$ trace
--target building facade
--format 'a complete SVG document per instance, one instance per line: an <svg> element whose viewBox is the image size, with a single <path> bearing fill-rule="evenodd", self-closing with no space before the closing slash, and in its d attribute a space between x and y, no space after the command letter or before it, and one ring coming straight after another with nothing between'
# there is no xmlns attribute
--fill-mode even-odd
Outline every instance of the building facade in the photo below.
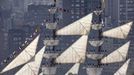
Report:
<svg viewBox="0 0 134 75"><path fill-rule="evenodd" d="M22 29L13 29L9 30L9 33L4 35L9 37L9 53L12 53L13 51L18 49L21 44L25 41L26 37L29 37L32 33L34 30L34 26L35 28L38 24L41 28L41 37L40 43L43 43L43 40L57 39L61 42L58 44L59 45L54 47L50 46L46 48L46 52L57 52L61 53L62 52L69 47L72 43L76 41L80 36L55 36L54 33L55 33L54 29L51 29L47 28L46 24L49 23L56 23L57 27L57 29L59 29L70 24L71 23L92 12L99 9L101 5L101 4L100 0L70 0L72 1L65 0L61 0L63 1L58 0L56 1L61 1L57 5L56 4L57 10L55 14L51 14L49 10L53 8L54 2L54 0L25 0L18 1L20 0L14 0L12 7L13 5L14 14L10 15L13 17L10 20L12 25L20 25L20 24L25 25L27 25L22 27ZM105 0L105 8L103 16L104 20L104 28L101 30L104 31L110 29L114 27L120 26L120 25L134 20L134 4L133 6L134 1L132 0ZM134 61L134 54L133 56L134 50L134 38L134 30L131 30L129 37L125 40L107 38L103 38L105 39L102 49L103 50L102 53L107 54L111 53L113 51L118 48L122 45L129 40L131 41L131 46L128 54L128 58L131 58L131 62L128 70L128 74L126 75L133 75ZM113 75L119 68L124 62L120 62L122 63L118 63L101 66L104 68L102 72L102 75ZM63 75L70 69L73 64L65 64L59 66L57 70L57 75ZM86 75L86 70L82 67L96 65L97 63L96 61L88 60L80 67L79 74L82 75ZM97 39L99 35L97 31L93 31L93 29L91 33L89 36L90 40L92 40ZM98 50L99 49L89 46L87 50L93 52L97 52ZM92 21L95 23L99 23L100 22L97 16L94 15L96 21ZM49 61L43 60L42 65L46 65L45 61L46 62L49 63ZM21 24L17 19L20 18L19 20L23 20ZM1 17L0 20L2 22ZM28 28L27 26L28 24L29 26ZM13 21L17 20L16 21L16 22ZM2 37L0 37L0 38L4 38ZM20 23L15 23L18 22ZM33 28L32 30L30 29ZM91 64L94 63L96 64Z"/></svg>
<svg viewBox="0 0 134 75"><path fill-rule="evenodd" d="M15 50L19 50L19 47L23 44L25 40L25 36L26 36L24 31L19 29L13 29L9 30L9 31L8 35L9 33L9 37L8 41L9 39L8 45L9 43L9 53L11 53Z"/></svg>

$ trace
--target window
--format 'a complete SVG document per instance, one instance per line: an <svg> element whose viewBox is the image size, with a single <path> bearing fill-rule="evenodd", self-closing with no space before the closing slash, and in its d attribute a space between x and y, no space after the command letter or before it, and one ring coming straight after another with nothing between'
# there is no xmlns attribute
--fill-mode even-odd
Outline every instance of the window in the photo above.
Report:
<svg viewBox="0 0 134 75"><path fill-rule="evenodd" d="M81 0L81 3L84 3L84 0Z"/></svg>
<svg viewBox="0 0 134 75"><path fill-rule="evenodd" d="M129 8L126 10L130 11L134 11L134 8Z"/></svg>
<svg viewBox="0 0 134 75"><path fill-rule="evenodd" d="M74 17L75 16L71 16L72 20Z"/></svg>
<svg viewBox="0 0 134 75"><path fill-rule="evenodd" d="M17 41L19 39L15 37L15 38L12 39L15 41Z"/></svg>
<svg viewBox="0 0 134 75"><path fill-rule="evenodd" d="M80 0L76 0L75 2L80 2Z"/></svg>
<svg viewBox="0 0 134 75"><path fill-rule="evenodd" d="M81 5L77 4L74 6L78 7Z"/></svg>
<svg viewBox="0 0 134 75"><path fill-rule="evenodd" d="M70 5L73 7L74 7L74 4Z"/></svg>
<svg viewBox="0 0 134 75"><path fill-rule="evenodd" d="M81 16L76 16L77 19L81 18L79 17Z"/></svg>
<svg viewBox="0 0 134 75"><path fill-rule="evenodd" d="M71 14L74 14L74 12L75 11L71 10Z"/></svg>

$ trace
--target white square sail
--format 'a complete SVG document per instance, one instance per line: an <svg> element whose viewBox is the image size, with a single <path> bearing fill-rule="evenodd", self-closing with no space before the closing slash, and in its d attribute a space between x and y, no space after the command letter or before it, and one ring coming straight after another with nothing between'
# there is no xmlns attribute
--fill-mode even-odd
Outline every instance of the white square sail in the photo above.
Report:
<svg viewBox="0 0 134 75"><path fill-rule="evenodd" d="M130 42L131 41L128 42L113 52L107 56L102 59L101 62L101 63L105 64L110 63L120 62L125 61L128 53Z"/></svg>
<svg viewBox="0 0 134 75"><path fill-rule="evenodd" d="M78 75L79 67L80 67L80 63L77 63L73 65L73 67L64 75Z"/></svg>
<svg viewBox="0 0 134 75"><path fill-rule="evenodd" d="M67 49L62 53L61 52L61 56L60 54L56 59L56 63L83 63L85 60L86 52L87 42L88 36L86 35L84 35L81 37Z"/></svg>
<svg viewBox="0 0 134 75"><path fill-rule="evenodd" d="M128 22L130 23L127 23L123 25L109 30L105 31L104 31L102 35L108 37L117 38L122 39L126 39L129 33L132 26L133 22Z"/></svg>
<svg viewBox="0 0 134 75"><path fill-rule="evenodd" d="M1 73L5 72L19 66L23 64L29 62L27 61L31 60L31 58L35 55L38 42L39 38L40 35L38 35L25 49L10 63L1 71Z"/></svg>
<svg viewBox="0 0 134 75"><path fill-rule="evenodd" d="M45 45L35 56L35 58L23 66L15 75L38 75L39 70L40 68L41 62L43 58L43 56L45 49Z"/></svg>
<svg viewBox="0 0 134 75"><path fill-rule="evenodd" d="M128 59L121 67L120 69L116 71L117 72L113 74L115 75L127 75L128 66L130 62L130 59Z"/></svg>
<svg viewBox="0 0 134 75"><path fill-rule="evenodd" d="M76 21L71 24L68 24L70 25L63 27L65 28L62 28L55 33L58 35L88 35L90 31L92 22L92 13L91 13L86 16Z"/></svg>

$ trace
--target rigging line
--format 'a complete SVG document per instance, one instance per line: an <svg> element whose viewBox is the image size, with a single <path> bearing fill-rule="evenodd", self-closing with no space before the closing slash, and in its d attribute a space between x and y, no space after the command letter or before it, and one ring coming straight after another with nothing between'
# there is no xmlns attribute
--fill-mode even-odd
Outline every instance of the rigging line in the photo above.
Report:
<svg viewBox="0 0 134 75"><path fill-rule="evenodd" d="M74 50L71 51L75 51L76 54L80 57L80 56L74 47L70 47Z"/></svg>
<svg viewBox="0 0 134 75"><path fill-rule="evenodd" d="M84 28L84 25L79 21L80 24L86 31L88 34L88 30L87 30L85 26Z"/></svg>
<svg viewBox="0 0 134 75"><path fill-rule="evenodd" d="M27 52L25 47L24 51L29 55L32 57L32 55L30 55L28 51ZM31 49L34 49L30 47L28 47ZM37 42L36 41L36 43L37 43ZM29 45L30 45L30 44L29 43Z"/></svg>
<svg viewBox="0 0 134 75"><path fill-rule="evenodd" d="M23 57L21 57L24 62L27 60L23 59ZM30 56L32 57L31 54ZM29 55L29 54L28 53L28 55ZM27 56L27 55L26 54L26 56Z"/></svg>
<svg viewBox="0 0 134 75"><path fill-rule="evenodd" d="M71 47L79 57L80 57L80 56L74 47ZM82 61L82 58L81 59Z"/></svg>
<svg viewBox="0 0 134 75"><path fill-rule="evenodd" d="M120 51L117 50L117 52L121 55L123 59L126 59L125 56L122 55Z"/></svg>
<svg viewBox="0 0 134 75"><path fill-rule="evenodd" d="M29 64L25 64L27 65L28 65L28 66L34 74L35 75L36 75L36 74L32 68Z"/></svg>
<svg viewBox="0 0 134 75"><path fill-rule="evenodd" d="M31 58L33 56L31 55L30 54L28 51L24 50Z"/></svg>

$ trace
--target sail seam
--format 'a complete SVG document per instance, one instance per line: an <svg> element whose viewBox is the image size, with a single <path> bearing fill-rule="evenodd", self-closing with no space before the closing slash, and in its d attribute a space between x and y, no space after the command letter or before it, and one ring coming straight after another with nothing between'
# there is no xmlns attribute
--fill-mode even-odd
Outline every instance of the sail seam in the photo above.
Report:
<svg viewBox="0 0 134 75"><path fill-rule="evenodd" d="M124 37L125 39L126 37L125 33L124 33L122 28L120 28L121 31Z"/></svg>
<svg viewBox="0 0 134 75"><path fill-rule="evenodd" d="M125 55L124 57L121 52L117 50L117 52L121 55L123 59L125 59Z"/></svg>
<svg viewBox="0 0 134 75"><path fill-rule="evenodd" d="M34 74L35 75L37 74L33 71L35 70L32 70L31 66L28 64L27 63L28 66Z"/></svg>
<svg viewBox="0 0 134 75"><path fill-rule="evenodd" d="M79 20L80 25L86 30L86 33L87 35L88 31Z"/></svg>
<svg viewBox="0 0 134 75"><path fill-rule="evenodd" d="M76 56L80 57L79 63L82 59L81 56L80 56L74 47L71 48L75 50L73 51L78 55Z"/></svg>

